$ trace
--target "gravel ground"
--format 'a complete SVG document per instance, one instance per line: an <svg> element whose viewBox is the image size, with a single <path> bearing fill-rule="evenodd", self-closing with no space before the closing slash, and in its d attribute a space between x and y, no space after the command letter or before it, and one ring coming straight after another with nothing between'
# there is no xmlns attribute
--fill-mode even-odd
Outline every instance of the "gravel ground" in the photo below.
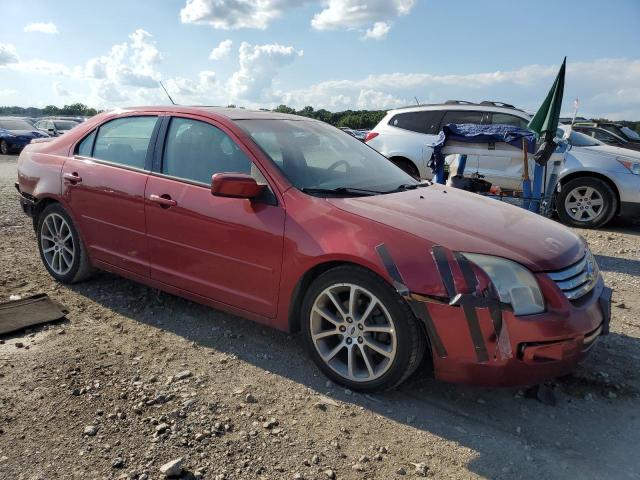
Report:
<svg viewBox="0 0 640 480"><path fill-rule="evenodd" d="M356 394L327 382L306 356L299 339L103 272L91 281L70 287L56 284L41 266L30 221L21 213L14 190L16 156L0 158L0 300L44 292L70 309L67 321L0 338L0 478L5 479L124 478L153 479L182 470L183 478L240 479L384 479L425 477L444 478L640 478L640 318L640 225L621 221L604 230L579 232L588 239L614 295L612 333L600 341L587 361L574 374L551 383L558 404L546 405L524 392L510 389L493 390L455 386L428 379L422 370L396 391L374 395Z"/></svg>

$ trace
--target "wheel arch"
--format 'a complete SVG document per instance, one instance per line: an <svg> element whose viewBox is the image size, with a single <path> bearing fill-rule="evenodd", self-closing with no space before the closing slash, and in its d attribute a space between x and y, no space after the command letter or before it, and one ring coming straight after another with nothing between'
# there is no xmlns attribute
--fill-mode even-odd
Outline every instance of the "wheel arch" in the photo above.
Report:
<svg viewBox="0 0 640 480"><path fill-rule="evenodd" d="M618 215L620 213L621 203L621 199L619 190L615 182L609 177L601 173L593 171L585 170L580 170L571 172L559 179L560 186L564 186L568 182L575 179L583 177L591 178L595 178L603 181L612 188L613 191L616 196L617 204L616 211L614 215ZM557 196L557 191L555 195Z"/></svg>
<svg viewBox="0 0 640 480"><path fill-rule="evenodd" d="M415 168L415 171L418 172L418 176L421 178L422 174L418 165L418 164L411 159L405 156L401 155L392 155L388 157L391 162L400 167L399 163L405 163Z"/></svg>
<svg viewBox="0 0 640 480"><path fill-rule="evenodd" d="M300 331L301 327L301 317L295 313L301 310L305 294L307 290L314 280L324 273L334 268L341 266L351 266L360 268L368 271L381 278L387 284L392 287L388 280L378 272L364 264L346 260L328 260L318 263L309 269L301 276L293 290L289 304L288 319L288 329L289 333L296 333ZM418 319L417 323L427 343L427 348L431 353L431 340L422 321Z"/></svg>
<svg viewBox="0 0 640 480"><path fill-rule="evenodd" d="M300 277L293 290L289 304L288 321L288 331L292 333L296 333L300 331L300 317L295 313L301 310L305 294L307 290L314 280L327 271L339 266L354 266L369 270L377 274L376 272L361 264L345 260L326 260L315 265L309 269Z"/></svg>

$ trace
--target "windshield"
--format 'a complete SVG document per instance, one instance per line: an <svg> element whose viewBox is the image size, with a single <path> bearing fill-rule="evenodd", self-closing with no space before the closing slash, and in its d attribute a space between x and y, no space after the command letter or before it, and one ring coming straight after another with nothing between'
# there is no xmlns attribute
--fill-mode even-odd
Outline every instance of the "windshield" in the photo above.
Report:
<svg viewBox="0 0 640 480"><path fill-rule="evenodd" d="M0 128L8 130L33 130L33 126L27 122L23 120L19 119L11 119L9 120L0 120Z"/></svg>
<svg viewBox="0 0 640 480"><path fill-rule="evenodd" d="M622 132L625 133L628 138L635 141L640 141L640 135L635 131L630 128L625 126L621 128Z"/></svg>
<svg viewBox="0 0 640 480"><path fill-rule="evenodd" d="M259 147L268 155L294 186L300 189L365 189L377 192L386 192L396 190L402 185L418 185L419 183L383 156L357 139L327 124L313 121L281 120L240 120L235 122L248 133Z"/></svg>
<svg viewBox="0 0 640 480"><path fill-rule="evenodd" d="M70 121L60 121L56 120L55 122L54 120L55 128L58 130L69 130L76 126L77 124L76 122Z"/></svg>
<svg viewBox="0 0 640 480"><path fill-rule="evenodd" d="M594 138L584 134L575 131L571 131L568 140L571 145L577 147L583 147L604 145L604 143Z"/></svg>

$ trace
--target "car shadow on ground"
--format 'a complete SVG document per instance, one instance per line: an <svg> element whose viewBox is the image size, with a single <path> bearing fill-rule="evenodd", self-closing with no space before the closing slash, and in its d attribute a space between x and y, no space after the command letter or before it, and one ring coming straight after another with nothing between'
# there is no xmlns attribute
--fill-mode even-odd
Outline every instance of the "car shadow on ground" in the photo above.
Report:
<svg viewBox="0 0 640 480"><path fill-rule="evenodd" d="M640 277L640 260L636 260L625 258L616 257L604 255L595 255L596 260L600 269L604 271L621 273L637 277Z"/></svg>
<svg viewBox="0 0 640 480"><path fill-rule="evenodd" d="M471 449L474 457L468 464L460 466L463 478L465 469L487 478L537 478L542 474L554 478L626 477L640 471L640 460L633 450L640 441L640 420L637 415L628 418L629 404L639 398L640 346L637 338L615 334L604 338L584 365L575 373L553 384L557 402L554 407L530 398L517 389L487 389L450 385L430 379L425 368L421 368L412 378L395 391L367 395L350 392L328 383L306 354L299 338L103 272L95 280L72 286L76 292L101 305L138 322L176 334L202 348L233 355L243 361L305 386L326 397L356 405L408 427L424 431ZM424 458L409 461L429 463L430 452L425 449ZM625 369L616 368L623 356Z"/></svg>

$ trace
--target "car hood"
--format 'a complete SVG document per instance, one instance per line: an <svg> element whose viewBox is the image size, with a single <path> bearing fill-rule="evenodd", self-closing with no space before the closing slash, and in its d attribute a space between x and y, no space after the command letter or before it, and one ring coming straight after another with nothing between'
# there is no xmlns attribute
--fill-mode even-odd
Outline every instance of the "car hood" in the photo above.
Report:
<svg viewBox="0 0 640 480"><path fill-rule="evenodd" d="M640 152L633 150L625 148L617 147L606 145L597 145L599 146L579 147L573 147L581 151L585 151L591 153L596 153L602 155L606 155L614 157L626 157L637 161L640 160Z"/></svg>
<svg viewBox="0 0 640 480"><path fill-rule="evenodd" d="M486 254L507 258L524 265L533 271L546 271L564 268L578 261L584 253L584 241L575 233L558 223L498 200L436 184L424 188L392 194L365 197L328 199L336 208L409 233L433 243L457 251Z"/></svg>

